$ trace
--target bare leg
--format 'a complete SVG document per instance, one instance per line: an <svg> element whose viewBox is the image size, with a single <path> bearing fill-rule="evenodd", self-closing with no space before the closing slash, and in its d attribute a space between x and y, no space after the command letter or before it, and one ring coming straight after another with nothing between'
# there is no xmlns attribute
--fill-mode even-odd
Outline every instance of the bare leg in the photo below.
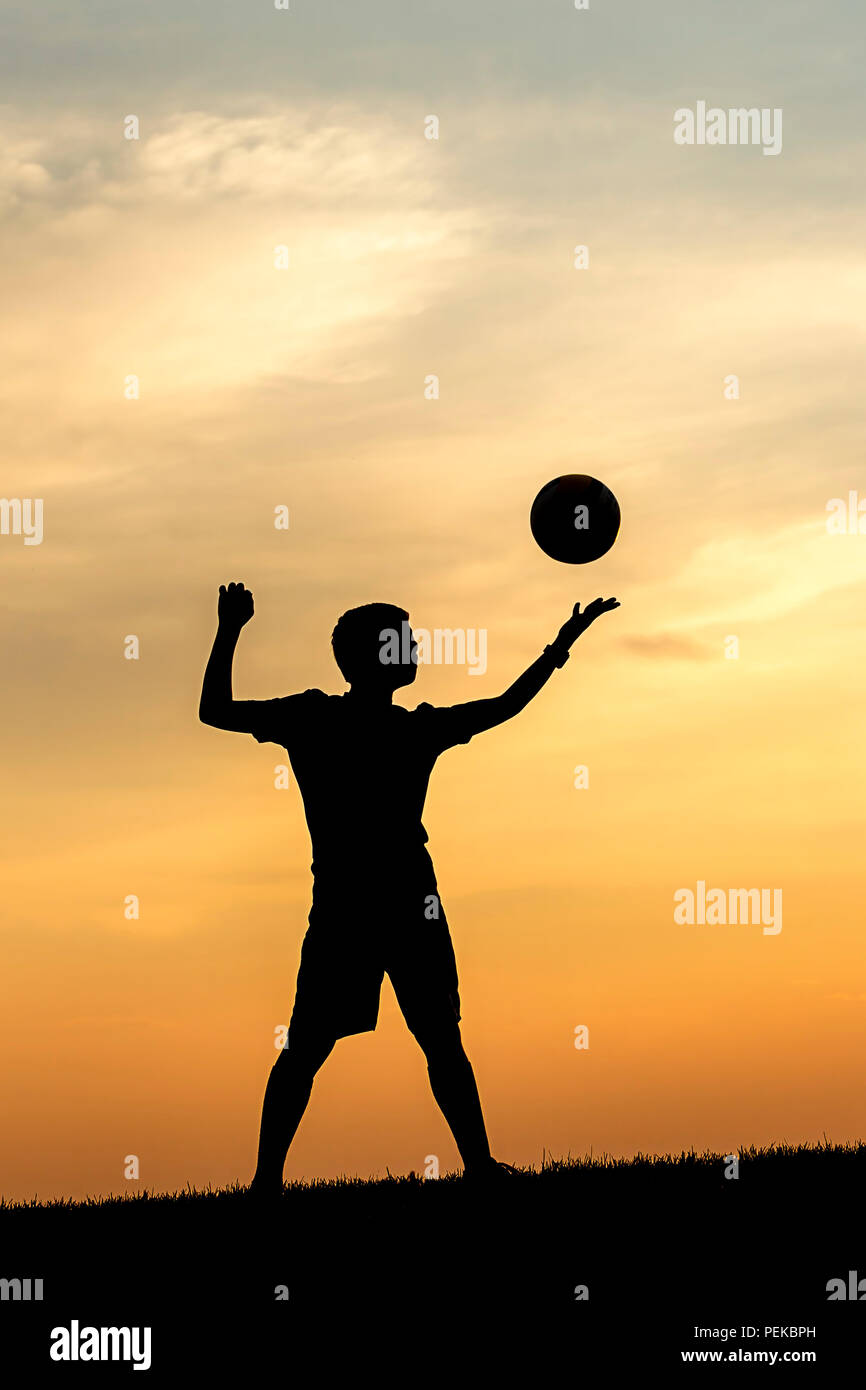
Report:
<svg viewBox="0 0 866 1390"><path fill-rule="evenodd" d="M293 1043L281 1053L270 1073L264 1096L256 1172L251 1185L253 1191L266 1195L278 1195L282 1188L283 1169L288 1150L310 1098L314 1076L334 1047L334 1039L324 1038Z"/></svg>
<svg viewBox="0 0 866 1390"><path fill-rule="evenodd" d="M477 1086L472 1067L463 1047L458 1023L449 1024L444 1028L427 1032L420 1030L415 1035L427 1056L429 1078L434 1096L450 1128L467 1171L483 1168L491 1163L490 1149Z"/></svg>

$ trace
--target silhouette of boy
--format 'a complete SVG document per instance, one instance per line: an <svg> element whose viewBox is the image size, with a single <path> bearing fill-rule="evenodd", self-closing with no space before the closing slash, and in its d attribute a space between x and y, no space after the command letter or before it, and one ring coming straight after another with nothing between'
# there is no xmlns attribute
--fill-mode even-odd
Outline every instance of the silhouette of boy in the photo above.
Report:
<svg viewBox="0 0 866 1390"><path fill-rule="evenodd" d="M417 646L405 610L379 602L350 610L340 618L331 637L335 659L350 688L340 696L314 689L272 700L235 701L232 697L232 661L241 630L253 615L253 596L240 582L219 587L217 632L205 673L199 713L203 723L285 747L301 792L313 848L313 900L302 950L287 1045L271 1070L264 1098L257 1167L250 1190L263 1197L279 1196L286 1154L307 1105L315 1075L339 1038L376 1028L382 975L388 973L406 1023L425 1053L432 1092L454 1136L468 1178L488 1178L511 1170L492 1159L474 1073L461 1041L458 981L454 952L421 819L430 773L439 754L518 714L568 657L572 643L600 614L619 606L616 599L597 599L581 612L579 605L541 656L501 695L445 708L422 704L412 711L391 703L394 691L416 680Z"/></svg>

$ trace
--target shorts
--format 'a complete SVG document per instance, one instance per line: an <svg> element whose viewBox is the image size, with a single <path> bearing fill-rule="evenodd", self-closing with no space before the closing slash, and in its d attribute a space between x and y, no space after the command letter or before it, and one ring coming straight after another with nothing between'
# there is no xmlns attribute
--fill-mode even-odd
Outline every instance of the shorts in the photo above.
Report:
<svg viewBox="0 0 866 1390"><path fill-rule="evenodd" d="M353 887L351 881L315 883L307 933L304 937L289 1032L289 1046L299 1033L335 1039L374 1030L378 1020L381 984L387 972L404 1018L413 1034L446 1018L459 1023L460 1005L456 962L450 934L434 878L426 876L413 882L389 885L386 890Z"/></svg>

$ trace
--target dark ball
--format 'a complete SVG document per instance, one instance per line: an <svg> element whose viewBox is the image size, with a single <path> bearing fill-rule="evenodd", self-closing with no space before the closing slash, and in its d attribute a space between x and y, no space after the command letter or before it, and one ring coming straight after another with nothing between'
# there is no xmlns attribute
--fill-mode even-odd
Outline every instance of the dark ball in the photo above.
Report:
<svg viewBox="0 0 866 1390"><path fill-rule="evenodd" d="M567 564L583 564L598 559L611 548L619 531L621 516L619 504L610 489L590 475L574 474L560 476L546 484L534 499L530 514L530 527L534 538L542 550L553 559Z"/></svg>

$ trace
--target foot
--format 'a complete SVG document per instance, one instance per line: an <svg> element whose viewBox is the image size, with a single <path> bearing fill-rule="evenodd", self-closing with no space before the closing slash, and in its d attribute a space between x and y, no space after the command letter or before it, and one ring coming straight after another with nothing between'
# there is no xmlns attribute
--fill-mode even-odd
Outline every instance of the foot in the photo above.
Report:
<svg viewBox="0 0 866 1390"><path fill-rule="evenodd" d="M489 1156L487 1160L468 1166L464 1171L464 1180L474 1184L493 1185L520 1175L519 1170L511 1165L500 1162Z"/></svg>
<svg viewBox="0 0 866 1390"><path fill-rule="evenodd" d="M255 1205L270 1206L278 1203L283 1193L283 1181L267 1182L255 1175L246 1191L247 1196Z"/></svg>

